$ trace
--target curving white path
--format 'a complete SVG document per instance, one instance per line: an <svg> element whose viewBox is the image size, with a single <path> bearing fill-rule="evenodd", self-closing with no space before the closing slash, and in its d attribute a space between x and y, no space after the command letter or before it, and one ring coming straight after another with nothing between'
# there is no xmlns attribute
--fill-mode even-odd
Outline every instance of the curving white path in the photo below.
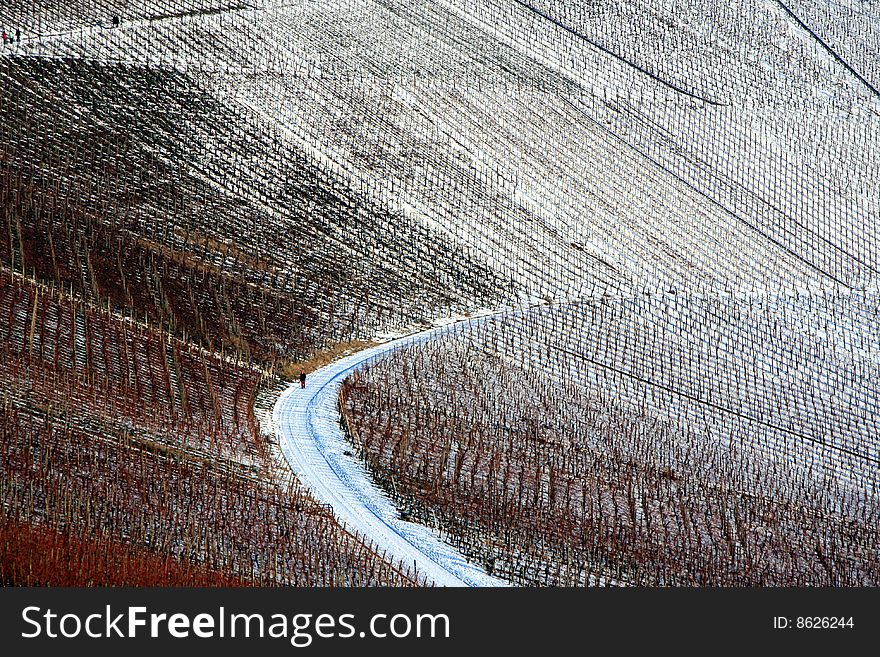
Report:
<svg viewBox="0 0 880 657"><path fill-rule="evenodd" d="M331 505L338 520L371 540L386 552L386 558L416 566L419 573L440 586L504 586L504 582L488 575L479 566L467 562L463 555L424 526L401 520L392 502L373 482L360 460L343 452L352 450L341 429L338 396L341 383L357 367L370 359L404 346L429 340L440 332L450 330L449 326L433 328L372 347L335 362L309 375L306 388L301 390L298 382L290 386L278 397L273 410L273 422L285 458L297 476L320 502Z"/></svg>

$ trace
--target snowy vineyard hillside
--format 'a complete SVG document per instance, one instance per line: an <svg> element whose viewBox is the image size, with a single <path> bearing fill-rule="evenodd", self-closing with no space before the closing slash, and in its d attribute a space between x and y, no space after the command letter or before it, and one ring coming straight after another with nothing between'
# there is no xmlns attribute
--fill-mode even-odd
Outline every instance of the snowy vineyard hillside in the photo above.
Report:
<svg viewBox="0 0 880 657"><path fill-rule="evenodd" d="M497 307L530 308L374 362L347 383L345 409L357 451L400 506L500 576L518 583L876 584L880 581L878 395L880 226L880 1L810 1L340 0L0 0L0 82L0 313L9 320L3 336L3 504L0 575L5 582L54 582L63 568L70 584L108 580L92 546L126 555L134 582L164 563L168 583L422 583L419 574L381 560L382 550L341 527L279 464L276 447L253 411L280 371L318 352L453 314ZM40 544L59 545L54 565L34 556Z"/></svg>
<svg viewBox="0 0 880 657"><path fill-rule="evenodd" d="M467 331L452 331L431 345L403 349L348 380L344 396L355 442L377 478L385 483L407 515L439 526L460 549L517 584L587 585L607 581L640 585L857 586L880 584L880 415L878 297L852 294L845 296L730 298L633 297L548 306L508 316Z"/></svg>

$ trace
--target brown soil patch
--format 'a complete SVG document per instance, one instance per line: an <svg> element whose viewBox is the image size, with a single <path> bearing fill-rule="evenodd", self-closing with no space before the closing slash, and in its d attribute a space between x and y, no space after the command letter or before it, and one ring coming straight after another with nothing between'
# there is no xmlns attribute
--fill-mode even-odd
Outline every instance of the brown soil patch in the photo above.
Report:
<svg viewBox="0 0 880 657"><path fill-rule="evenodd" d="M317 351L310 359L290 362L283 365L280 370L282 378L292 382L298 380L300 372L304 371L307 375L339 359L357 352L374 345L372 341L354 340L352 341L339 343L323 350Z"/></svg>

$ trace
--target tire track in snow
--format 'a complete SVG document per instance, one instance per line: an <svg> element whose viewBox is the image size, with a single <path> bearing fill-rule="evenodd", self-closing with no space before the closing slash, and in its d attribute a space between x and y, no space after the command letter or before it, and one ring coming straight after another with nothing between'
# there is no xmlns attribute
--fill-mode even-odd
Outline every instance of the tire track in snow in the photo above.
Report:
<svg viewBox="0 0 880 657"><path fill-rule="evenodd" d="M351 449L341 428L338 398L341 383L353 370L368 361L402 347L427 341L451 327L441 326L380 344L337 361L312 373L304 390L295 382L280 395L273 408L273 423L285 460L318 501L331 505L336 518L348 528L358 532L386 551L386 558L417 568L419 574L442 586L502 586L506 583L485 573L478 565L468 562L462 554L442 540L428 527L402 520L395 506L371 479L364 466L358 459L345 453ZM462 327L473 323L461 321ZM498 315L489 315L477 321Z"/></svg>

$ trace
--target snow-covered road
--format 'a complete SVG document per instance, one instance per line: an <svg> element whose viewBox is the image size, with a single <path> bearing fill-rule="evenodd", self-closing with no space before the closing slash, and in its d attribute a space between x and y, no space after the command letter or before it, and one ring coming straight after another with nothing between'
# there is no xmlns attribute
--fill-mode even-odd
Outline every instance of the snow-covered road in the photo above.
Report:
<svg viewBox="0 0 880 657"><path fill-rule="evenodd" d="M424 526L401 520L395 506L373 482L360 461L356 457L345 455L352 450L341 429L338 396L342 381L357 367L370 359L401 347L428 340L441 331L448 331L450 327L437 327L378 345L339 360L311 374L305 389L300 389L299 382L290 386L278 397L273 410L273 422L285 458L298 478L309 488L316 499L331 506L338 520L371 540L386 552L386 558L416 566L418 572L439 586L502 586L503 582L490 576Z"/></svg>

